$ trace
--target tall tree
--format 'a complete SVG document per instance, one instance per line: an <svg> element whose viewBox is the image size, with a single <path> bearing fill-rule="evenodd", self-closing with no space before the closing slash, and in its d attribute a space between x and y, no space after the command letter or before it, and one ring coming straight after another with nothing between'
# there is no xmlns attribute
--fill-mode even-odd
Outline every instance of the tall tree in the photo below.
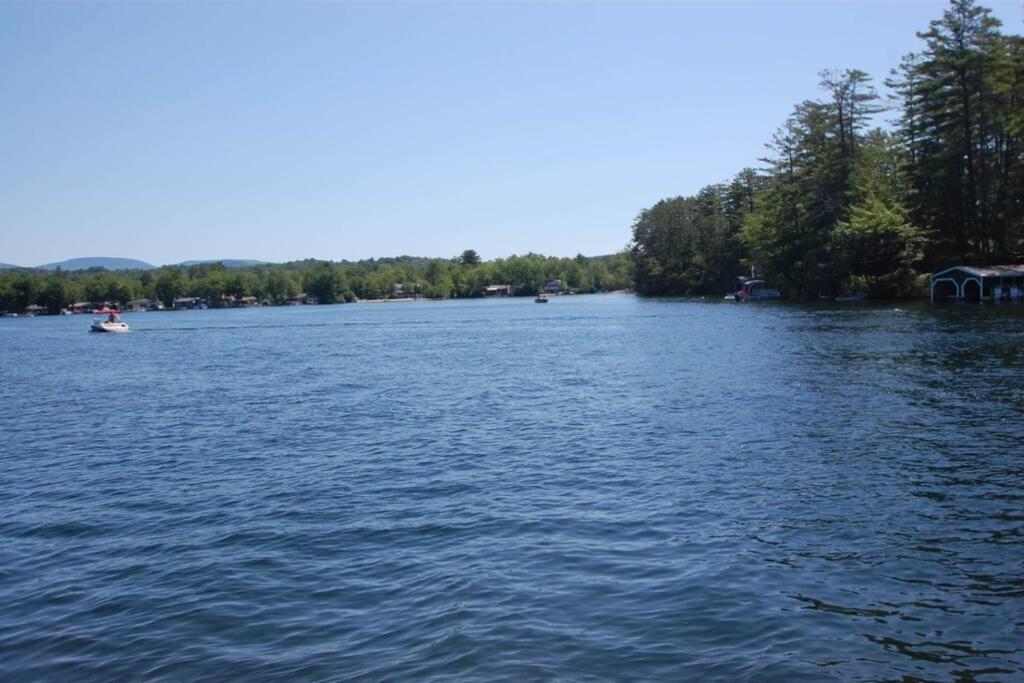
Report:
<svg viewBox="0 0 1024 683"><path fill-rule="evenodd" d="M475 250L471 249L463 251L458 260L462 266L475 266L481 264L481 258Z"/></svg>
<svg viewBox="0 0 1024 683"><path fill-rule="evenodd" d="M155 282L154 289L157 297L165 306L170 307L173 305L174 299L184 295L188 286L188 281L185 272L182 268L174 266L162 269Z"/></svg>
<svg viewBox="0 0 1024 683"><path fill-rule="evenodd" d="M693 196L665 199L640 213L633 227L633 241L630 249L636 290L644 294L702 294L723 292L732 286L741 269L740 261L744 253L738 236L745 217L753 205L753 198L761 184L761 177L749 169L740 173L730 184L709 185Z"/></svg>
<svg viewBox="0 0 1024 683"><path fill-rule="evenodd" d="M307 293L318 298L320 303L325 304L334 303L340 290L341 283L338 271L331 263L321 262L306 273L305 285Z"/></svg>
<svg viewBox="0 0 1024 683"><path fill-rule="evenodd" d="M764 267L786 290L811 299L822 293L834 293L841 287L844 273L833 249L832 233L840 222L847 218L853 198L853 176L861 151L863 137L872 117L882 110L870 78L865 72L854 70L822 71L820 86L829 96L823 101L806 101L797 106L768 146L770 151L767 183L745 225L741 238L749 251L751 265Z"/></svg>
<svg viewBox="0 0 1024 683"><path fill-rule="evenodd" d="M953 260L985 261L1007 252L1009 246L996 224L1000 211L995 169L1008 148L1005 140L999 144L1007 125L996 90L1000 55L1006 43L998 32L1000 22L973 0L953 0L941 19L932 21L928 30L918 34L925 44L919 56L905 58L891 84L903 100L902 132L909 149L910 179L917 195L915 214L917 222L934 232L936 240L931 256L932 265Z"/></svg>

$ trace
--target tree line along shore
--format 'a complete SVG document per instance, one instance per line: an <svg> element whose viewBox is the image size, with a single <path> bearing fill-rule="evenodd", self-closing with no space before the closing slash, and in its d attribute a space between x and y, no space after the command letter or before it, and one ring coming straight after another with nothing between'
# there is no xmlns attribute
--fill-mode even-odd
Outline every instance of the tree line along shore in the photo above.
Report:
<svg viewBox="0 0 1024 683"><path fill-rule="evenodd" d="M821 98L800 102L767 144L766 168L741 170L731 181L710 185L693 195L665 199L642 211L633 228L632 256L636 291L645 294L697 294L725 292L752 269L792 298L807 299L857 292L875 298L928 296L926 273L956 264L975 265L1024 262L1024 37L1002 33L1000 22L974 0L953 0L946 11L918 34L919 50L905 56L885 80L886 98L879 94L870 75L855 68L820 72ZM886 116L892 125L882 128L872 123Z"/></svg>
<svg viewBox="0 0 1024 683"><path fill-rule="evenodd" d="M559 258L528 254L484 262L474 250L467 250L453 259L402 257L342 263L310 260L229 269L219 262L144 270L110 271L100 268L76 271L21 269L0 271L0 311L21 312L34 305L54 315L80 302L122 304L145 297L171 308L176 298L193 297L204 300L210 307L225 306L246 296L279 305L300 297L326 304L364 300L386 300L411 296L434 299L460 298L484 296L489 285L508 285L502 292L515 296L536 295L549 281L558 280L565 292L588 293L626 289L632 286L630 258L625 253L594 257Z"/></svg>

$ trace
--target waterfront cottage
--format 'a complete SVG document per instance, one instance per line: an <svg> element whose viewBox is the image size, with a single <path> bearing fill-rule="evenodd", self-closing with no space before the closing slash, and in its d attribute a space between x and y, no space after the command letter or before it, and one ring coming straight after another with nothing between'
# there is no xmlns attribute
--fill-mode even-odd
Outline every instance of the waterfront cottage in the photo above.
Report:
<svg viewBox="0 0 1024 683"><path fill-rule="evenodd" d="M125 311L133 312L148 311L154 302L150 299L146 298L141 299L131 300L126 303L124 307Z"/></svg>
<svg viewBox="0 0 1024 683"><path fill-rule="evenodd" d="M931 274L931 301L950 299L972 301L984 301L1017 300L1024 299L1024 263L1014 265L996 265L980 267L970 266L954 266Z"/></svg>
<svg viewBox="0 0 1024 683"><path fill-rule="evenodd" d="M487 286L484 291L485 296L510 296L512 292L511 286L506 284L493 284Z"/></svg>
<svg viewBox="0 0 1024 683"><path fill-rule="evenodd" d="M178 297L173 300L173 306L174 310L186 310L199 308L203 301L197 297Z"/></svg>

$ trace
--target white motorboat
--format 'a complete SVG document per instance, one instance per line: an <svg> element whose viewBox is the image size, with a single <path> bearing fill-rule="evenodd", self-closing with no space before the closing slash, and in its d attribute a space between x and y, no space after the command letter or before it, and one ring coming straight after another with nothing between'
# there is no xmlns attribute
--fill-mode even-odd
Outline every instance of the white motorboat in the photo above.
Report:
<svg viewBox="0 0 1024 683"><path fill-rule="evenodd" d="M118 312L114 311L109 313L108 318L94 318L91 325L90 331L94 332L115 333L129 332L129 326L120 319Z"/></svg>

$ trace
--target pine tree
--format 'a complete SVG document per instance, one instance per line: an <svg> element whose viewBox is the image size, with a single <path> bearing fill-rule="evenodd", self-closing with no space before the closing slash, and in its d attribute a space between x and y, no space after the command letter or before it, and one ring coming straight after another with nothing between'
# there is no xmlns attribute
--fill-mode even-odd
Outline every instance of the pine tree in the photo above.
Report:
<svg viewBox="0 0 1024 683"><path fill-rule="evenodd" d="M932 264L960 260L984 261L1006 250L1007 246L996 225L999 214L994 168L998 165L997 141L1000 135L1002 108L994 95L1002 36L998 33L999 21L972 0L952 0L950 9L925 32L917 34L926 44L920 55L905 58L892 84L903 100L902 132L909 151L911 182L917 194L915 212L917 222L935 232L936 241L931 258Z"/></svg>

